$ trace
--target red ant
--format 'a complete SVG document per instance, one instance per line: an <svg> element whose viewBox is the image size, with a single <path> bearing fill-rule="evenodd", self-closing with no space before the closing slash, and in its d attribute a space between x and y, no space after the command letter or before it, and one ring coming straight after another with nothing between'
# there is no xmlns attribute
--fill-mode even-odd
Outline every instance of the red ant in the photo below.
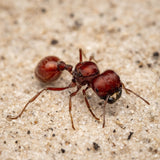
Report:
<svg viewBox="0 0 160 160"><path fill-rule="evenodd" d="M18 115L14 117L10 116L6 116L10 119L16 119L20 117L28 105L29 104L35 100L42 92L47 90L56 91L61 91L69 88L76 87L78 87L76 91L70 94L69 99L69 112L71 120L72 128L75 129L71 112L72 106L71 98L76 95L79 90L80 90L82 86L86 85L86 89L83 89L83 93L87 107L92 115L96 120L100 120L95 115L91 109L91 107L87 99L86 92L89 88L92 88L95 93L102 99L104 99L103 114L103 129L105 125L105 107L107 103L111 104L117 101L121 96L123 87L127 94L132 93L143 100L145 102L149 105L149 102L131 90L125 87L125 85L121 82L120 78L115 72L111 70L106 70L101 75L97 66L94 62L91 62L91 57L89 61L82 61L82 53L83 55L82 49L79 49L79 63L76 65L74 70L72 70L73 66L69 65L62 61L58 58L54 56L50 56L46 57L39 62L35 70L35 74L38 79L43 82L47 83L56 80L64 70L67 70L73 77L71 82L68 86L59 88L49 87L45 88L40 91L33 97L29 100L22 110Z"/></svg>

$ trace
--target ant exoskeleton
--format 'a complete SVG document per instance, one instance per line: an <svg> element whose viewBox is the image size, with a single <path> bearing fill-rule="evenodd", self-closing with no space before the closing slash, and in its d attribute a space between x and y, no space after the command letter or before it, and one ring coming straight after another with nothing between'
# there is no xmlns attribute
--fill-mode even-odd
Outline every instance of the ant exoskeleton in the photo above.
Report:
<svg viewBox="0 0 160 160"><path fill-rule="evenodd" d="M78 87L76 91L70 94L69 99L69 112L71 120L72 128L75 129L73 121L73 119L71 111L72 107L71 98L76 95L79 90L80 90L82 86L86 85L86 89L83 89L83 93L87 107L92 115L96 120L100 120L95 115L91 109L91 107L87 99L86 91L90 88L92 88L95 93L102 99L104 99L103 114L103 129L105 125L105 107L107 103L111 104L118 100L121 96L123 87L127 94L132 93L143 100L145 102L149 105L149 102L131 90L125 87L125 85L121 82L120 78L115 72L111 70L107 70L100 74L99 70L96 64L90 60L88 61L82 61L82 49L79 49L79 63L76 65L74 70L72 70L73 66L69 65L62 61L58 58L54 56L49 56L42 59L38 64L35 70L35 74L38 79L43 82L47 83L56 80L64 70L67 70L73 77L71 82L68 86L59 88L52 87L48 87L43 89L40 91L33 97L29 100L22 110L17 116L13 117L8 115L7 117L12 120L12 119L16 119L20 117L28 105L29 104L35 100L42 92L47 90L56 91L61 91L69 88L76 87Z"/></svg>

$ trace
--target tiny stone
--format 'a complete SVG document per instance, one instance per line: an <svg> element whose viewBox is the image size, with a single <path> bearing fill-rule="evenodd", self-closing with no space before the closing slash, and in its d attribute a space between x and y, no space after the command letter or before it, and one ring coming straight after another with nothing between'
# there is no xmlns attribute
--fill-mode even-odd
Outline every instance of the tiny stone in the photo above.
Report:
<svg viewBox="0 0 160 160"><path fill-rule="evenodd" d="M41 8L41 12L44 13L46 12L46 9L45 8Z"/></svg>
<svg viewBox="0 0 160 160"><path fill-rule="evenodd" d="M97 143L93 142L93 147L96 151L99 150L100 147Z"/></svg>
<svg viewBox="0 0 160 160"><path fill-rule="evenodd" d="M160 57L159 56L159 51L158 53L157 51L153 53L153 57L156 58Z"/></svg>
<svg viewBox="0 0 160 160"><path fill-rule="evenodd" d="M51 45L55 45L58 44L58 40L54 39L52 40L51 41Z"/></svg>
<svg viewBox="0 0 160 160"><path fill-rule="evenodd" d="M130 132L129 136L128 136L127 140L130 140L134 132Z"/></svg>
<svg viewBox="0 0 160 160"><path fill-rule="evenodd" d="M65 150L63 149L60 150L62 151L60 152L65 153Z"/></svg>
<svg viewBox="0 0 160 160"><path fill-rule="evenodd" d="M70 13L69 17L70 16L72 19L74 17L74 13Z"/></svg>
<svg viewBox="0 0 160 160"><path fill-rule="evenodd" d="M148 63L147 65L150 69L152 66L152 64Z"/></svg>

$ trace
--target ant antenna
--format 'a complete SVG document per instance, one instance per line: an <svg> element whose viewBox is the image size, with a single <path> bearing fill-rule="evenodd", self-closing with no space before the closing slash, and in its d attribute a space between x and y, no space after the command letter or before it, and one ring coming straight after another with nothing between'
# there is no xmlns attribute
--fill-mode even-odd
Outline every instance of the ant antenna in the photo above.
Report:
<svg viewBox="0 0 160 160"><path fill-rule="evenodd" d="M122 82L122 85L127 94L130 94L130 92L137 96L138 97L142 100L149 105L150 105L150 103L139 95L133 91L125 87L125 86Z"/></svg>
<svg viewBox="0 0 160 160"><path fill-rule="evenodd" d="M82 62L82 54L85 58L86 59L87 58L83 50L81 49L83 48L79 48L79 52L80 62ZM102 59L96 60L94 56L95 55L91 55L89 58L89 61L93 61L92 60L96 62L97 63L101 61L102 61Z"/></svg>
<svg viewBox="0 0 160 160"><path fill-rule="evenodd" d="M86 56L83 50L81 49L83 48L79 48L79 56L80 62L84 61L82 59L82 54L86 59Z"/></svg>
<svg viewBox="0 0 160 160"><path fill-rule="evenodd" d="M96 60L94 56L95 55L91 55L89 59L89 61L93 61L92 60L96 62L97 63L101 61L102 61L102 59Z"/></svg>

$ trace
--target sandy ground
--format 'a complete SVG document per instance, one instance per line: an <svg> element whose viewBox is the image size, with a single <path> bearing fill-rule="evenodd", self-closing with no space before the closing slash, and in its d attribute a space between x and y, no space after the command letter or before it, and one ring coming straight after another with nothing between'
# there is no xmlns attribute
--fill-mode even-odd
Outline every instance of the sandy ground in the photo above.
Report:
<svg viewBox="0 0 160 160"><path fill-rule="evenodd" d="M156 160L160 159L160 0L135 0L131 1L125 0L120 1L116 0L37 0L0 0L0 7L0 100L0 159L7 160L97 160ZM78 50L81 46L85 52L87 61L92 54L98 60L97 64L101 72L107 69L112 69L118 73L123 83L129 88L133 90L149 101L151 105L148 105L135 96L122 93L122 97L115 103L111 105L107 103L106 112L106 127L102 128L103 99L101 101L91 89L87 91L89 101L95 114L102 120L98 123L92 116L87 108L81 91L72 99L73 105L72 112L76 130L72 130L68 109L69 94L76 89L71 89L59 92L55 92L47 91L28 106L22 117L16 120L10 121L6 119L7 115L17 115L30 98L34 95L41 89L47 86L59 87L68 85L72 78L70 74L65 71L58 80L49 85L41 84L35 77L34 72L36 64L44 57L50 55L55 55L64 61L74 66L79 62L79 55Z"/></svg>

